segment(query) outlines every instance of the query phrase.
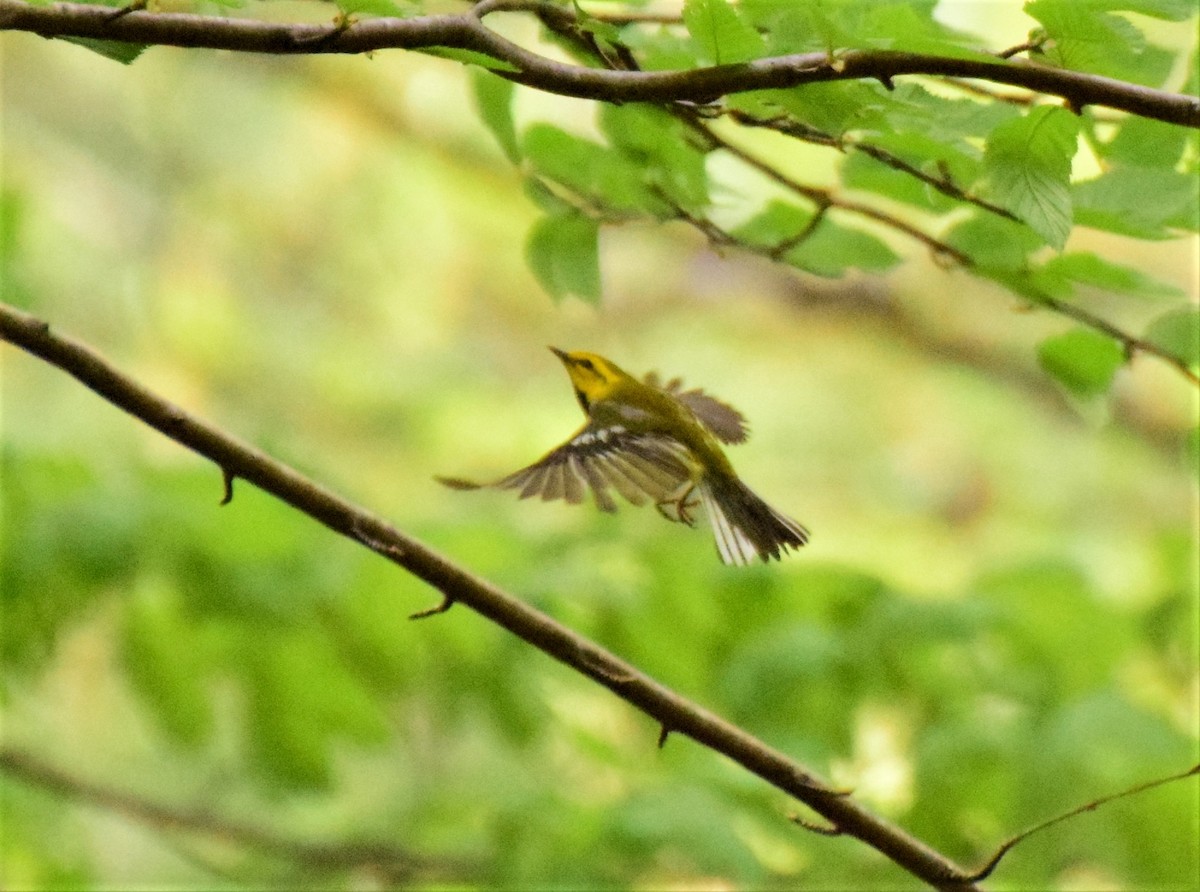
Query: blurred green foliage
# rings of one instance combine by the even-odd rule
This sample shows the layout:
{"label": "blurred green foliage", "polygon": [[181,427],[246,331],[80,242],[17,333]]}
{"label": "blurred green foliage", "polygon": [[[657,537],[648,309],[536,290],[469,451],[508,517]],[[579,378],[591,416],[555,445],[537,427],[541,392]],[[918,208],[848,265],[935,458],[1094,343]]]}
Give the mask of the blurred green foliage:
{"label": "blurred green foliage", "polygon": [[[76,47],[5,34],[5,166],[0,247],[5,297],[93,345],[154,389],[363,504],[840,784],[947,855],[974,865],[1012,832],[1092,799],[1197,761],[1196,390],[1152,360],[1122,366],[1112,343],[1047,314],[1010,313],[1011,293],[907,255],[903,242],[831,221],[784,260],[818,276],[889,270],[888,288],[859,273],[836,285],[706,249],[680,226],[617,225],[631,215],[758,200],[731,228],[749,243],[775,244],[812,215],[703,153],[664,114],[632,106],[600,110],[516,91],[446,61],[383,53],[372,59],[269,60],[155,49],[125,69]],[[242,483],[223,508],[220,471],[115,411],[57,371],[5,347],[0,461],[3,744],[139,798],[225,816],[306,841],[385,840],[430,862],[399,883],[461,887],[898,888],[916,884],[857,842],[808,835],[785,819],[795,805],[757,779],[681,738],[656,751],[651,721],[463,608],[414,624],[405,618],[438,594]],[[748,481],[815,531],[812,545],[785,563],[741,570],[720,566],[708,537],[631,509],[616,514],[439,489],[433,474],[499,475],[531,460],[575,428],[578,408],[546,344],[602,351],[635,372],[655,367],[735,402],[752,420],[754,439],[730,455]],[[200,837],[4,776],[1,869],[5,888],[363,886],[390,882],[368,867],[327,873],[229,840]],[[989,882],[996,888],[1195,888],[1200,852],[1195,782],[1169,786],[1074,819],[1018,847]],[[992,163],[971,131],[1027,119],[1008,107],[935,97],[919,85],[832,84],[775,98],[829,131],[875,133],[893,149],[975,178]],[[1117,314],[1183,352],[1194,329],[1195,243],[1130,241],[1077,230],[1041,281]],[[862,4],[808,5],[688,3],[697,40],[659,43],[659,56],[759,52],[743,20],[773,24],[764,52],[810,51],[825,41],[875,47],[888,33],[962,49],[961,32]],[[1132,118],[1095,143],[1113,164],[1099,177],[1069,186],[1076,221],[1155,240],[1193,211],[1174,190],[1194,173],[1151,171],[1144,156],[1187,158],[1195,146]],[[957,211],[947,237],[1002,279],[1041,246],[1027,228]],[[886,176],[870,157],[850,154],[839,171],[847,186],[941,214],[947,197]],[[553,191],[565,185],[605,199],[600,227]],[[1061,4],[1041,0],[1038,21],[1067,35]],[[525,189],[487,133],[541,182]]]}

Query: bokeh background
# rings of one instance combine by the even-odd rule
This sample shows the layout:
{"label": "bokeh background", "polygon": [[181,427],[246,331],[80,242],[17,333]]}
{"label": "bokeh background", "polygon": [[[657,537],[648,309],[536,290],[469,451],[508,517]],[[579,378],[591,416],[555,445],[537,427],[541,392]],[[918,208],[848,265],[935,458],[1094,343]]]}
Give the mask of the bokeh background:
{"label": "bokeh background", "polygon": [[[1010,833],[1085,801],[1196,763],[1198,729],[1196,387],[1151,358],[1121,370],[1111,395],[1082,402],[1037,369],[1035,344],[1069,325],[963,273],[941,269],[900,241],[905,263],[885,278],[815,279],[708,246],[684,225],[606,227],[602,239],[603,302],[551,301],[525,267],[525,238],[539,211],[474,114],[469,72],[453,62],[394,52],[365,58],[275,59],[155,48],[127,68],[67,43],[3,34],[3,282],[6,299],[94,346],[146,385],[353,499],[829,777],[951,857],[976,864]],[[10,770],[1,776],[0,881],[7,888],[419,887],[906,888],[917,884],[855,841],[811,836],[785,820],[796,807],[777,791],[684,739],[657,750],[651,721],[463,608],[418,624],[405,619],[437,593],[246,485],[222,508],[220,471],[114,409],[58,371],[6,346],[2,371],[3,753],[33,754],[68,780],[55,787]],[[600,351],[636,373],[653,368],[728,399],[751,419],[753,438],[730,454],[748,483],[813,530],[812,545],[777,566],[723,568],[708,536],[628,507],[617,513],[439,488],[432,476],[498,477],[541,455],[579,425],[578,409],[550,346]],[[1194,779],[1081,816],[1018,847],[990,882],[996,888],[1196,888],[1200,840]],[[136,808],[146,802],[303,841],[379,840],[414,854],[407,868],[334,867],[218,832],[196,832]],[[1196,241],[1141,243],[1079,231],[1071,242],[1144,269],[1191,295],[1198,293]],[[592,106],[522,92],[518,115],[591,128]],[[1161,309],[1150,300],[1119,310],[1134,329]],[[956,10],[986,28],[994,7]],[[832,159],[813,154],[810,177],[829,176]],[[756,188],[730,169],[728,190]]]}

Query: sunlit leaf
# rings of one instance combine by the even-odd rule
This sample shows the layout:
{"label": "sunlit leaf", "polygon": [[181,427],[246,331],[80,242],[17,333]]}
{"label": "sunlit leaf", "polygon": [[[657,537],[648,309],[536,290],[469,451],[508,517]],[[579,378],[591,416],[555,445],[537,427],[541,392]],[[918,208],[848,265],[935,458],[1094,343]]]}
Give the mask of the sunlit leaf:
{"label": "sunlit leaf", "polygon": [[1168,169],[1126,165],[1117,165],[1094,179],[1072,185],[1076,221],[1080,224],[1137,238],[1150,239],[1165,239],[1176,235],[1178,230],[1195,231],[1200,225],[1200,200],[1194,176]]}
{"label": "sunlit leaf", "polygon": [[560,300],[568,296],[574,296],[593,304],[599,303],[601,290],[598,254],[598,228],[595,221],[581,214],[572,212],[544,217],[535,224],[527,243],[526,256],[531,269],[542,285],[553,298]]}
{"label": "sunlit leaf", "polygon": [[1190,305],[1169,312],[1158,317],[1150,324],[1145,333],[1145,339],[1193,367],[1200,365],[1200,307]]}
{"label": "sunlit leaf", "polygon": [[1042,106],[1033,109],[1025,117],[999,125],[989,136],[984,155],[985,182],[983,191],[988,198],[1011,212],[1057,249],[1064,245],[1072,227],[1072,207],[1069,181],[1079,125],[1077,117],[1062,108]]}
{"label": "sunlit leaf", "polygon": [[1070,283],[1076,283],[1111,292],[1152,298],[1177,296],[1181,293],[1178,287],[1157,280],[1140,269],[1115,263],[1090,252],[1072,252],[1050,259],[1036,272],[1036,280],[1049,291],[1061,294],[1071,293]]}
{"label": "sunlit leaf", "polygon": [[656,213],[665,207],[645,181],[641,167],[635,161],[608,147],[546,124],[535,124],[525,131],[521,140],[521,151],[537,171],[549,179],[566,187],[589,203],[595,203],[614,210]]}
{"label": "sunlit leaf", "polygon": [[725,0],[685,0],[683,11],[684,24],[700,48],[700,56],[712,64],[719,65],[745,62],[764,55],[764,44],[757,31],[744,20],[738,10]]}
{"label": "sunlit leaf", "polygon": [[861,230],[844,227],[826,218],[819,224],[811,235],[786,253],[784,258],[789,264],[817,275],[828,277],[839,277],[852,268],[869,272],[882,272],[900,262],[900,257],[891,248],[878,238]]}
{"label": "sunlit leaf", "polygon": [[1112,338],[1091,329],[1078,328],[1066,333],[1046,339],[1038,347],[1038,359],[1044,370],[1075,394],[1085,397],[1095,396],[1107,391],[1117,370],[1125,361],[1122,347]]}
{"label": "sunlit leaf", "polygon": [[520,150],[513,117],[512,105],[515,91],[513,83],[484,70],[475,69],[472,73],[472,83],[476,105],[481,119],[496,139],[507,158],[515,164],[520,158]]}

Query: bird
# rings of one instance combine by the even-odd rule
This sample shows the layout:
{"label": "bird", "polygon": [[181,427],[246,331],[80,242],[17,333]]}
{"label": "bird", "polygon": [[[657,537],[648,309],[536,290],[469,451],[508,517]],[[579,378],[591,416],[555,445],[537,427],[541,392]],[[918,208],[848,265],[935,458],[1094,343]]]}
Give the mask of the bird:
{"label": "bird", "polygon": [[610,487],[636,507],[651,501],[666,519],[694,527],[696,507],[702,507],[710,522],[719,557],[727,565],[744,566],[759,558],[766,563],[808,543],[810,533],[804,526],[770,506],[739,479],[720,444],[742,444],[749,434],[745,419],[736,409],[698,389],[685,390],[679,377],[663,384],[653,371],[640,380],[599,354],[550,348],[564,366],[587,421],[573,436],[532,464],[491,483],[482,484],[456,477],[436,477],[440,483],[456,490],[498,489],[517,490],[521,499],[539,496],[545,501],[560,499],[578,505],[589,489],[598,509],[607,513],[617,510]]}

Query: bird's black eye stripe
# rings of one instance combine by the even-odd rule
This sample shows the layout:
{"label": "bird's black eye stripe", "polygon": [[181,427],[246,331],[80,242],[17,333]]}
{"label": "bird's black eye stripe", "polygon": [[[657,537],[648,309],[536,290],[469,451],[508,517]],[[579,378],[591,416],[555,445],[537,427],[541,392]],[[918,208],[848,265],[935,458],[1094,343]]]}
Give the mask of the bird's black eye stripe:
{"label": "bird's black eye stripe", "polygon": [[594,365],[592,361],[588,359],[581,359],[578,363],[581,367],[590,371],[594,369]]}

